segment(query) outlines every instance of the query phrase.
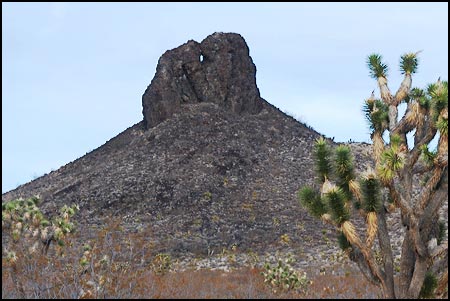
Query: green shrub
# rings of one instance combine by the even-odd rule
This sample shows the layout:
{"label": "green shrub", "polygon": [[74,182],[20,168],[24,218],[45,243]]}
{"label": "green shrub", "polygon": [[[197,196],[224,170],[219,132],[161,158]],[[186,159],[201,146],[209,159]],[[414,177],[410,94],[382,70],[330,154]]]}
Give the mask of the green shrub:
{"label": "green shrub", "polygon": [[39,201],[39,197],[33,197],[26,199],[20,198],[2,203],[2,236],[5,240],[2,244],[2,259],[4,262],[2,269],[7,270],[19,299],[23,299],[27,298],[26,287],[26,283],[19,280],[20,275],[30,275],[30,261],[38,258],[42,256],[47,256],[47,252],[52,242],[56,244],[57,255],[63,257],[64,253],[65,240],[68,239],[69,233],[75,232],[75,226],[71,219],[78,209],[77,205],[70,207],[64,205],[60,211],[60,215],[51,219],[50,221],[46,219],[38,206]]}
{"label": "green shrub", "polygon": [[170,255],[168,254],[162,253],[158,253],[154,258],[152,262],[153,271],[157,274],[164,274],[172,269],[172,260]]}
{"label": "green shrub", "polygon": [[290,265],[295,261],[290,253],[286,259],[277,258],[277,264],[274,266],[270,265],[267,261],[264,265],[265,271],[261,273],[264,277],[264,282],[272,286],[275,292],[280,289],[285,291],[295,289],[299,289],[305,292],[309,283],[305,273],[301,274]]}
{"label": "green shrub", "polygon": [[60,215],[55,217],[49,221],[46,219],[38,206],[39,202],[39,197],[33,197],[26,199],[21,198],[2,203],[2,234],[11,237],[13,242],[4,247],[11,252],[16,252],[19,247],[19,244],[27,249],[29,254],[36,252],[40,241],[42,252],[47,253],[49,245],[53,241],[60,247],[64,246],[64,241],[67,235],[75,231],[75,224],[70,220],[79,209],[76,204],[71,207],[64,205],[60,210]]}

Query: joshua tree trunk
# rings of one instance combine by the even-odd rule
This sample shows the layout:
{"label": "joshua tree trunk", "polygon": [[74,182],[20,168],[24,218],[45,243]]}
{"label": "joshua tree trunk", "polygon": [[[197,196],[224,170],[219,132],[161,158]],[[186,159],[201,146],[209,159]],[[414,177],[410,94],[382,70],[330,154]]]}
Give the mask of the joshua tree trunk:
{"label": "joshua tree trunk", "polygon": [[394,267],[393,256],[390,241],[386,220],[386,212],[383,210],[379,210],[381,211],[377,214],[378,222],[378,238],[383,259],[386,285],[385,284],[384,293],[385,297],[390,299],[395,298],[394,273]]}

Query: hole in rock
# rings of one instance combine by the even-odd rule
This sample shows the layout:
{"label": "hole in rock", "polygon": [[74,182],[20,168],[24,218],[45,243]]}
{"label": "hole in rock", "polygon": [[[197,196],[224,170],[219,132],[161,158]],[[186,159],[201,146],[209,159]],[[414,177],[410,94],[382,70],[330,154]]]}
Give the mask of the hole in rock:
{"label": "hole in rock", "polygon": [[204,55],[200,55],[200,62],[203,62],[204,57],[202,56]]}

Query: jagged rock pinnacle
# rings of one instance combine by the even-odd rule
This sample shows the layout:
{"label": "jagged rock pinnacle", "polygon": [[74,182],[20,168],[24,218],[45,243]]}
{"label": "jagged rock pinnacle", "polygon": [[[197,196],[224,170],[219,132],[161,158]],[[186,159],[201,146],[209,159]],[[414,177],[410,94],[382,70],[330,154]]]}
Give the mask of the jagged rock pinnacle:
{"label": "jagged rock pinnacle", "polygon": [[249,49],[243,37],[235,33],[214,33],[206,38],[200,43],[192,40],[174,49],[165,52],[159,59],[155,75],[151,83],[147,88],[142,98],[144,123],[146,129],[153,127],[168,118],[173,114],[179,111],[184,104],[207,102],[215,103],[238,114],[245,113],[255,114],[261,111],[263,105],[256,83],[256,68],[249,54]]}

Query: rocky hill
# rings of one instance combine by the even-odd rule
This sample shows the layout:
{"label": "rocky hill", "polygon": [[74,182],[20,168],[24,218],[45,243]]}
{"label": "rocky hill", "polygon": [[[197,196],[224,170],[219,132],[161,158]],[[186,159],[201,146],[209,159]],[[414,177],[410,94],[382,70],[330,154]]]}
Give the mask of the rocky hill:
{"label": "rocky hill", "polygon": [[[313,141],[321,135],[305,125],[286,115],[260,97],[256,82],[256,70],[244,39],[239,34],[225,33],[214,33],[200,43],[191,41],[165,53],[160,58],[154,78],[142,97],[143,109],[143,120],[127,129],[92,152],[52,172],[2,195],[2,201],[35,195],[41,195],[43,211],[51,215],[64,204],[78,203],[81,209],[76,219],[82,229],[99,226],[113,218],[125,221],[130,232],[151,225],[155,249],[177,255],[190,254],[203,254],[235,245],[242,251],[264,252],[270,249],[287,248],[279,242],[282,235],[287,234],[291,241],[288,248],[309,250],[313,253],[325,248],[322,230],[330,227],[315,219],[299,206],[296,194],[300,186],[315,183],[312,151]],[[358,169],[365,166],[370,154],[369,145],[359,144],[354,147]]]}

